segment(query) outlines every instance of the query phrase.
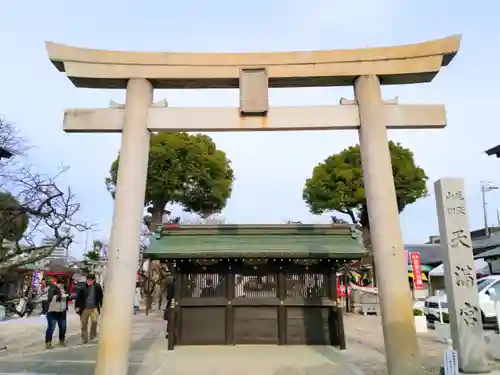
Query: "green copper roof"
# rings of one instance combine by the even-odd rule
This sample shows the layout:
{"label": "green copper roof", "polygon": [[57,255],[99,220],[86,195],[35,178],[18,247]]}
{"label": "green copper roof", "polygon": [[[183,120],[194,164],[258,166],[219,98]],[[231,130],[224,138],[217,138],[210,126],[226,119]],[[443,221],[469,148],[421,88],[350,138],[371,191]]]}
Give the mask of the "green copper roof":
{"label": "green copper roof", "polygon": [[360,259],[366,252],[359,239],[349,225],[290,225],[220,225],[216,226],[204,225],[168,226],[159,226],[152,241],[144,256],[148,258],[159,259],[202,258],[243,258],[268,257],[283,258],[287,257],[312,258]]}

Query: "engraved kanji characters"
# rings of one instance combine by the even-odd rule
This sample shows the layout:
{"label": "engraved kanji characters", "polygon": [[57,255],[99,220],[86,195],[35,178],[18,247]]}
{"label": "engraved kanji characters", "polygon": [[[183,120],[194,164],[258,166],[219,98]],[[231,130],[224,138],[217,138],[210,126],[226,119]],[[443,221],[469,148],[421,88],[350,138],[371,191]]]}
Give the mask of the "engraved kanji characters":
{"label": "engraved kanji characters", "polygon": [[456,266],[454,272],[456,285],[460,287],[473,287],[474,285],[474,275],[472,271],[472,266],[468,265],[464,267],[460,266]]}
{"label": "engraved kanji characters", "polygon": [[453,231],[452,234],[451,238],[449,242],[449,245],[454,248],[461,246],[465,247],[470,248],[471,246],[469,239],[469,237],[465,230],[461,229],[459,230]]}
{"label": "engraved kanji characters", "polygon": [[469,302],[464,302],[464,306],[460,311],[460,315],[467,326],[472,327],[476,326],[479,323],[480,319],[478,316],[480,311],[478,307],[476,305]]}

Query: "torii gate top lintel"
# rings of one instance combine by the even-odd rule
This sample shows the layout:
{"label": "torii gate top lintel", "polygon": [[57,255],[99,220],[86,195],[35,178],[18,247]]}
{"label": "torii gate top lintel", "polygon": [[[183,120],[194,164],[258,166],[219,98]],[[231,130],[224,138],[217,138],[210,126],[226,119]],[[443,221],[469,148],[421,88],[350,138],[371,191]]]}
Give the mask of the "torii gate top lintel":
{"label": "torii gate top lintel", "polygon": [[148,79],[157,89],[180,88],[238,88],[241,68],[266,68],[270,87],[350,86],[358,76],[372,74],[379,76],[381,84],[403,84],[427,82],[431,81],[441,68],[449,63],[459,50],[461,35],[449,37],[420,43],[392,47],[294,52],[243,53],[190,53],[113,51],[79,48],[50,42],[46,43],[49,58],[59,71],[64,72],[76,87],[125,89],[127,82],[130,77]]}

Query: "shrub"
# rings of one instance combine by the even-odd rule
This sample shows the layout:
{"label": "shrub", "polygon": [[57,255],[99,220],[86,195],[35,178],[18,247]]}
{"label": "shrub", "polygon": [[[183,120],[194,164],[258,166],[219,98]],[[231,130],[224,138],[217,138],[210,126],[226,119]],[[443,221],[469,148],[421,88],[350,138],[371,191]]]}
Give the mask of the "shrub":
{"label": "shrub", "polygon": [[416,308],[414,308],[413,311],[413,315],[416,316],[423,316],[424,314],[423,310]]}
{"label": "shrub", "polygon": [[451,323],[450,322],[449,314],[445,312],[443,312],[442,315],[442,322],[447,324]]}

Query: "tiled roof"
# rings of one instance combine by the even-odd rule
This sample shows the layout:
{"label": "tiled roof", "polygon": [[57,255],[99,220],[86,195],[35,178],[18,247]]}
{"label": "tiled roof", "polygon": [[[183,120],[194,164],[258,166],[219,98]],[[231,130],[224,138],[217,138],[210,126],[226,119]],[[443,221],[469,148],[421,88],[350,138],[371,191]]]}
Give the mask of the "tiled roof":
{"label": "tiled roof", "polygon": [[500,246],[495,248],[494,248],[479,254],[474,258],[483,258],[487,260],[488,259],[496,258],[500,258]]}
{"label": "tiled roof", "polygon": [[478,249],[491,248],[500,247],[500,233],[498,232],[492,234],[492,235],[488,237],[486,236],[474,239],[473,240],[473,245],[474,249]]}
{"label": "tiled roof", "polygon": [[[439,242],[434,244],[427,244],[405,245],[405,249],[409,252],[419,252],[421,256],[421,264],[438,264],[444,261]],[[500,232],[496,232],[489,236],[482,236],[472,239],[472,243],[474,251],[473,253],[476,258],[482,258],[488,255],[491,251],[500,253]]]}
{"label": "tiled roof", "polygon": [[312,258],[360,259],[366,252],[351,226],[343,224],[335,225],[318,225],[288,224],[286,225],[221,225],[217,226],[201,225],[191,225],[176,227],[171,226],[164,230],[160,227],[146,252],[144,257],[160,259],[221,257],[219,258],[258,257],[274,257],[278,258],[287,257]]}
{"label": "tiled roof", "polygon": [[440,244],[410,244],[408,245],[404,245],[405,250],[409,252],[416,252],[420,253],[421,260],[421,264],[428,265],[438,264],[442,262],[443,258],[441,254],[441,249]]}
{"label": "tiled roof", "polygon": [[500,158],[500,145],[498,145],[496,146],[491,148],[485,151],[488,156],[490,156],[494,155],[498,158]]}

